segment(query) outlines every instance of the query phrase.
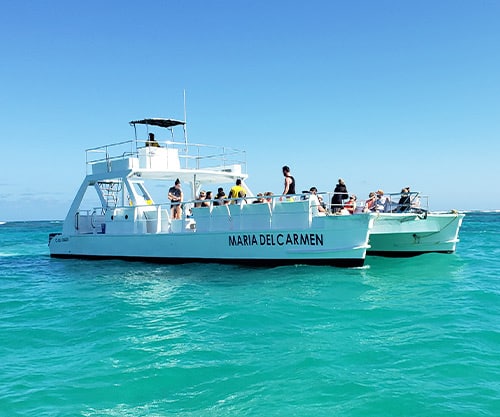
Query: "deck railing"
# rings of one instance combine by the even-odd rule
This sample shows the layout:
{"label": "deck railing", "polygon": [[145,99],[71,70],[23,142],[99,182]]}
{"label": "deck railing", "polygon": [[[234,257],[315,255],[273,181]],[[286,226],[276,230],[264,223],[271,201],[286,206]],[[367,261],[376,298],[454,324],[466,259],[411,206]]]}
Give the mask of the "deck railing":
{"label": "deck railing", "polygon": [[[246,173],[247,166],[246,155],[246,151],[241,150],[229,147],[203,144],[172,141],[157,141],[161,148],[177,150],[181,168],[188,169],[220,169],[229,168],[235,165],[241,165],[242,173]],[[87,173],[91,173],[93,165],[105,162],[111,165],[113,161],[139,156],[139,149],[146,148],[147,141],[143,140],[128,140],[114,143],[92,148],[86,150],[86,159]]]}
{"label": "deck railing", "polygon": [[[370,211],[381,212],[403,213],[416,212],[425,212],[429,211],[429,196],[420,194],[419,192],[409,192],[404,194],[398,193],[394,193],[384,194],[385,202],[384,206],[375,204],[375,208]],[[357,212],[361,211],[365,206],[367,200],[359,199],[356,202]]]}

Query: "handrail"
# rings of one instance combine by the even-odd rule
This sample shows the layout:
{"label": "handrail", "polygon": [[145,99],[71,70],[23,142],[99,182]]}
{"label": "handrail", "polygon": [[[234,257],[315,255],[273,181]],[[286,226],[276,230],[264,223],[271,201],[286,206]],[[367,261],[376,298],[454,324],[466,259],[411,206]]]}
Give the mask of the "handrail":
{"label": "handrail", "polygon": [[[186,146],[185,142],[167,141],[157,141],[160,146],[153,149],[177,149],[179,159],[186,162],[182,166],[187,169],[207,169],[224,168],[233,165],[241,165],[243,174],[247,169],[246,151],[230,147],[204,144],[194,143],[190,143]],[[127,140],[108,144],[97,147],[86,149],[86,163],[87,167],[98,163],[115,161],[121,159],[133,157],[139,157],[139,150],[146,148],[147,140]]]}
{"label": "handrail", "polygon": [[[373,211],[377,211],[397,213],[425,213],[429,211],[429,196],[419,194],[421,193],[412,191],[407,193],[388,193],[383,195],[388,199],[387,210],[377,210],[376,207]],[[364,207],[367,200],[361,200],[357,199],[357,207]],[[399,203],[402,198],[408,198],[408,201]]]}

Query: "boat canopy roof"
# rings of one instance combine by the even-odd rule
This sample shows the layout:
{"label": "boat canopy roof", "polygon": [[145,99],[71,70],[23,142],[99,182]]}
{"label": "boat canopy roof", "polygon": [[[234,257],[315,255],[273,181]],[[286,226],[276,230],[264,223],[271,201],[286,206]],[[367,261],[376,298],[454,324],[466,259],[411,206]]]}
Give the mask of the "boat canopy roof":
{"label": "boat canopy roof", "polygon": [[149,119],[145,119],[134,121],[129,122],[131,125],[142,124],[161,127],[166,128],[168,128],[180,125],[185,125],[186,123],[187,122],[172,119],[154,118],[147,118]]}

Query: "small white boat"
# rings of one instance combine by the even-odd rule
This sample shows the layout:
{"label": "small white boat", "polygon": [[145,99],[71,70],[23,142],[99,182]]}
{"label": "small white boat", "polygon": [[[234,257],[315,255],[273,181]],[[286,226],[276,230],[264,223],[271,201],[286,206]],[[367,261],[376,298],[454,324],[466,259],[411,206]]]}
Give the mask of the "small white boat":
{"label": "small white boat", "polygon": [[[171,119],[146,119],[130,122],[135,132],[135,139],[87,150],[87,174],[80,187],[64,221],[62,233],[52,233],[49,237],[50,256],[66,258],[110,258],[171,263],[178,262],[212,262],[260,265],[315,264],[355,267],[363,265],[368,247],[369,232],[375,216],[369,213],[356,216],[327,216],[319,212],[312,199],[293,198],[283,201],[278,195],[258,204],[250,204],[255,198],[244,181],[247,177],[244,152],[229,148],[187,143],[185,122]],[[209,207],[195,207],[195,198],[201,189],[209,186],[234,185],[237,179],[241,179],[247,191],[247,204],[227,204],[217,205],[211,200]],[[170,202],[166,198],[169,188],[177,178],[191,198],[183,200],[182,217],[174,220]],[[159,146],[152,146],[148,141],[137,139],[137,125],[169,129],[172,140],[158,141]],[[175,141],[173,131],[183,127],[183,140]],[[153,195],[153,191],[160,192],[162,200]]]}
{"label": "small white boat", "polygon": [[428,198],[417,192],[409,192],[405,195],[406,201],[402,203],[399,193],[385,195],[386,200],[383,206],[379,206],[379,210],[375,210],[376,216],[373,227],[370,232],[368,255],[375,255],[395,257],[408,257],[428,253],[455,253],[460,228],[465,215],[454,210],[447,212],[429,212],[428,207]]}

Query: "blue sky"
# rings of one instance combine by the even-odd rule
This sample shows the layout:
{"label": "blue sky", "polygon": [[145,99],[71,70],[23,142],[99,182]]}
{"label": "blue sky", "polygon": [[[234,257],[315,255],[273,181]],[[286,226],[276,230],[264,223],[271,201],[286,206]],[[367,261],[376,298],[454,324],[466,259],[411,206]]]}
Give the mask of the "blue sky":
{"label": "blue sky", "polygon": [[315,185],[321,191],[332,191],[339,176],[345,179],[349,191],[363,198],[378,188],[395,192],[407,185],[430,196],[431,209],[500,209],[500,148],[500,2],[483,0],[417,1],[243,1],[88,1],[82,2],[5,0],[0,15],[1,88],[0,115],[3,156],[0,186],[0,220],[63,219],[85,173],[85,149],[134,137],[129,121],[145,117],[183,118],[183,89],[187,95],[188,132],[191,141],[246,149],[252,191],[283,191],[282,165],[290,165],[299,190]]}

